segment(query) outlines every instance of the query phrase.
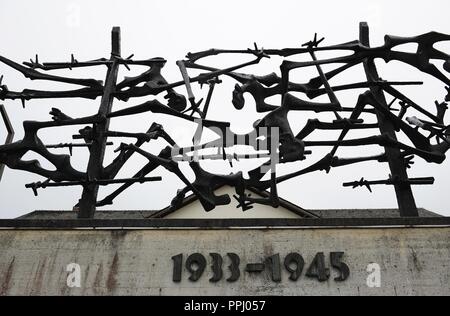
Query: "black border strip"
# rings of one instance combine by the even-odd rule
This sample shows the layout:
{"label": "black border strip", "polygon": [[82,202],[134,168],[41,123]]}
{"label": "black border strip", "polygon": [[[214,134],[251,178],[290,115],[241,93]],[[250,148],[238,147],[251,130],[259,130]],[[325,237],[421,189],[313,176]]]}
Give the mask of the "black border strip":
{"label": "black border strip", "polygon": [[65,229],[110,228],[131,229],[177,228],[181,229],[188,228],[216,229],[239,228],[312,228],[316,227],[329,228],[347,228],[370,227],[397,227],[450,226],[450,217],[432,217],[428,218],[349,218],[321,219],[84,219],[65,220],[7,219],[0,220],[0,229]]}

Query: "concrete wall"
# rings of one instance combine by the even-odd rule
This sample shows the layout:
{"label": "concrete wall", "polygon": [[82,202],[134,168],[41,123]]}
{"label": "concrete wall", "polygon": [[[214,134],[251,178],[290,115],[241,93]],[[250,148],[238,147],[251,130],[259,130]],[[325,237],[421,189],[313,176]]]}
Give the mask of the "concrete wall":
{"label": "concrete wall", "polygon": [[[253,229],[218,230],[170,230],[166,229],[130,230],[0,230],[0,295],[118,295],[126,294],[163,295],[386,295],[450,295],[450,228],[429,228],[305,229],[277,229],[273,230]],[[290,252],[302,253],[307,265],[299,281],[289,281],[287,273],[284,268],[280,284],[273,282],[266,271],[260,275],[244,272],[245,264],[260,262],[267,256],[279,253],[282,259]],[[332,277],[326,282],[321,283],[314,279],[305,277],[305,272],[317,252],[324,252],[329,266],[328,254],[337,251],[345,251],[343,261],[350,267],[351,275],[345,282],[333,281],[338,272],[332,269]],[[182,253],[186,256],[197,252],[204,254],[208,261],[206,272],[198,282],[187,281],[188,273],[183,268],[183,281],[177,284],[172,281],[172,256]],[[208,281],[211,276],[209,253],[218,253],[224,256],[224,280],[213,284]],[[241,278],[235,283],[227,283],[229,259],[225,255],[230,252],[238,254],[241,259]],[[381,288],[370,288],[367,284],[367,265],[377,263],[381,269]],[[70,288],[67,284],[67,264],[79,263],[81,288]]]}

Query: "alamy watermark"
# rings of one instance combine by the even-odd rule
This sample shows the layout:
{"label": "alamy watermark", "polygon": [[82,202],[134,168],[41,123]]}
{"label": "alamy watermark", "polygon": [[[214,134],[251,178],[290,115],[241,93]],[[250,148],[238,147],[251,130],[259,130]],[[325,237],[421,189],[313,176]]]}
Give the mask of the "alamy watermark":
{"label": "alamy watermark", "polygon": [[380,288],[381,286],[381,268],[379,264],[375,263],[372,263],[368,265],[366,270],[369,274],[366,281],[368,287],[371,288]]}
{"label": "alamy watermark", "polygon": [[66,266],[66,272],[68,272],[69,273],[66,280],[66,283],[69,288],[80,288],[81,286],[81,267],[79,264],[75,263],[71,263]]}
{"label": "alamy watermark", "polygon": [[81,24],[81,7],[78,3],[72,2],[67,5],[66,14],[67,12],[66,19],[66,25],[70,28],[79,28]]}
{"label": "alamy watermark", "polygon": [[[174,146],[171,153],[173,161],[196,162],[203,160],[217,160],[221,159],[226,160],[253,159],[257,159],[270,158],[270,164],[265,164],[260,167],[263,174],[275,170],[275,166],[280,163],[280,129],[277,127],[257,127],[251,133],[245,134],[236,134],[231,131],[229,127],[223,128],[212,126],[206,127],[211,131],[218,135],[218,140],[202,144],[200,144],[204,128],[202,120],[196,119],[194,123],[198,124],[198,128],[193,140],[194,146],[186,147],[182,148]],[[244,146],[251,147],[257,152],[253,154],[246,154],[240,155],[227,153],[227,149],[235,147],[236,146]],[[217,154],[200,154],[200,152],[211,150],[217,151]]]}

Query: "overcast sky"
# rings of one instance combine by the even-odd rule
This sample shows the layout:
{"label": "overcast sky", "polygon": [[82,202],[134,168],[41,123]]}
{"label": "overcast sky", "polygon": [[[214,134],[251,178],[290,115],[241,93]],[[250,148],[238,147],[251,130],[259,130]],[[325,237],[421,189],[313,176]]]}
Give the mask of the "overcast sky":
{"label": "overcast sky", "polygon": [[[71,52],[80,61],[110,56],[110,31],[114,25],[122,28],[122,53],[124,57],[135,54],[136,60],[160,56],[169,60],[163,73],[170,82],[181,80],[181,74],[174,63],[188,53],[213,48],[245,49],[252,46],[254,41],[266,48],[296,47],[312,39],[315,32],[327,38],[323,45],[344,43],[358,38],[358,23],[366,20],[371,27],[372,45],[382,44],[384,35],[415,36],[432,30],[450,34],[449,0],[415,1],[375,1],[368,0],[314,1],[249,1],[235,0],[219,1],[203,0],[155,1],[133,0],[71,1],[51,0],[29,1],[20,0],[4,1],[0,3],[1,55],[19,62],[28,60],[38,53],[41,62],[56,61],[69,61]],[[308,209],[339,208],[360,208],[397,207],[393,187],[376,186],[372,195],[365,189],[350,190],[342,187],[343,182],[358,180],[363,177],[369,180],[386,179],[389,173],[388,166],[366,163],[348,167],[333,169],[330,174],[316,173],[295,179],[282,184],[279,189],[281,197]],[[0,217],[12,218],[37,209],[70,210],[81,195],[81,188],[41,190],[38,198],[23,186],[27,183],[45,180],[38,176],[7,168],[0,184]],[[15,140],[23,138],[22,120],[50,120],[48,113],[52,107],[58,107],[72,117],[94,114],[98,109],[99,101],[73,100],[28,101],[25,111],[19,101],[3,101],[16,130]],[[450,185],[450,161],[437,165],[428,165],[416,157],[414,169],[408,173],[411,177],[434,176],[437,183],[433,186],[414,187],[417,205],[450,216],[450,202],[447,198]],[[164,179],[161,183],[138,185],[118,198],[110,209],[160,209],[167,205],[182,185],[174,176],[160,169],[152,175],[162,175]],[[443,101],[446,92],[442,83],[402,64],[378,62],[380,76],[389,80],[423,80],[424,86],[402,89],[406,94],[430,111],[434,111],[434,100]],[[254,101],[246,95],[246,106],[242,112],[236,111],[230,102],[234,81],[224,78],[224,83],[218,87],[211,106],[210,119],[230,120],[233,132],[250,132],[254,121],[264,116],[255,112]],[[148,114],[113,121],[110,129],[126,131],[145,132],[153,122],[161,123],[179,144],[188,144],[195,130],[192,124],[158,115]],[[0,63],[0,73],[10,90],[20,91],[25,88],[57,90],[74,88],[68,85],[31,81]],[[43,130],[39,135],[47,144],[67,142],[79,128]],[[242,71],[263,75],[278,71],[282,59],[273,58],[254,67]],[[304,112],[291,114],[289,118],[295,134],[301,129],[308,118],[316,117],[325,120],[333,117]],[[327,151],[315,149],[313,154],[306,161],[282,166],[280,172],[291,172],[312,164],[323,156]],[[228,173],[249,167],[244,162],[231,168],[227,162],[204,163],[207,170]],[[71,76],[104,79],[105,68],[55,73]],[[382,152],[381,148],[372,146],[363,149],[338,151],[339,157],[363,156]],[[348,83],[364,80],[362,67],[350,71],[332,84]],[[207,59],[210,66],[231,66],[249,58],[225,57]],[[129,177],[147,161],[135,156],[118,177]],[[73,165],[80,170],[86,169],[87,153],[83,148],[74,152]],[[345,106],[353,106],[361,90],[337,94]],[[294,72],[293,79],[301,83],[318,74],[311,70]],[[131,99],[128,105],[117,101],[113,109],[139,104],[153,98]],[[162,141],[144,145],[146,150],[156,153],[165,145]],[[335,139],[337,134],[319,133],[312,134],[310,139]],[[120,77],[140,74],[146,68],[137,68],[129,72],[121,70]],[[112,151],[121,141],[116,139],[115,147],[109,149],[106,163],[115,157]],[[206,96],[207,89],[196,89],[194,91],[198,98]],[[183,164],[183,170],[192,181],[191,171]],[[101,189],[101,198],[115,188]],[[439,47],[450,53],[450,46],[447,42]],[[0,142],[4,139],[5,130],[0,125]],[[29,153],[26,158],[39,158]],[[361,136],[350,132],[349,137]],[[330,57],[328,53],[318,57]],[[57,153],[68,153],[64,149]],[[45,167],[47,162],[40,160]]]}

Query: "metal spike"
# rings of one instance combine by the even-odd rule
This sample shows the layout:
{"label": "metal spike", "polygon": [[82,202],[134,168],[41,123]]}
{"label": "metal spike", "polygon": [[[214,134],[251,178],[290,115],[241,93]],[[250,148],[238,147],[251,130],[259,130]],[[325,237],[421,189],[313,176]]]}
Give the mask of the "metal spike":
{"label": "metal spike", "polygon": [[36,196],[37,198],[38,194],[38,189],[36,184],[32,186],[32,189],[35,197]]}
{"label": "metal spike", "polygon": [[231,156],[228,160],[231,168],[235,167],[233,165],[233,159]]}
{"label": "metal spike", "polygon": [[388,106],[390,109],[392,106],[398,99],[399,98],[395,97]]}

